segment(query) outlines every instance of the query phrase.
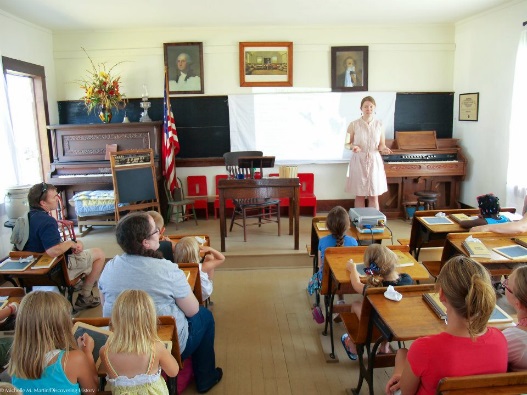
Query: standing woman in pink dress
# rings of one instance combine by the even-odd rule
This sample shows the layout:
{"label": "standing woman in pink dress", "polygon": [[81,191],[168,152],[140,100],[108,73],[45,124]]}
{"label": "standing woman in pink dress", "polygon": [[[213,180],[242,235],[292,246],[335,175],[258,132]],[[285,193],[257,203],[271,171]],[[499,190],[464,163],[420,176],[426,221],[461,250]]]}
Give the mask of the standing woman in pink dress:
{"label": "standing woman in pink dress", "polygon": [[365,201],[368,196],[368,206],[379,209],[378,196],[387,191],[387,184],[383,161],[380,154],[387,154],[392,153],[390,149],[386,147],[385,142],[384,128],[381,121],[374,119],[374,113],[376,105],[375,100],[370,96],[362,98],[361,105],[362,117],[350,123],[347,130],[345,147],[353,152],[350,162],[345,191],[355,195],[355,207],[365,207]]}

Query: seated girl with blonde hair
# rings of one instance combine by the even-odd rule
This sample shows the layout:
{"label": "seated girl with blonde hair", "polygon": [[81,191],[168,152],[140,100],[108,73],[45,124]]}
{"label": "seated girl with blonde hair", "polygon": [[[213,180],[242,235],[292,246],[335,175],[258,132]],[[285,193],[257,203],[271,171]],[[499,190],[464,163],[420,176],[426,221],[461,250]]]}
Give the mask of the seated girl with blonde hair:
{"label": "seated girl with blonde hair", "polygon": [[435,394],[439,381],[445,377],[456,377],[481,374],[502,373],[507,371],[507,342],[501,330],[486,326],[496,304],[496,296],[487,270],[479,263],[467,257],[455,256],[446,262],[437,278],[436,286],[440,301],[444,304],[448,318],[445,331],[436,335],[421,337],[414,341],[409,349],[398,349],[394,371],[385,388],[386,394],[392,394],[399,390],[404,394]]}
{"label": "seated girl with blonde hair", "polygon": [[108,381],[112,387],[112,394],[168,394],[168,389],[165,381],[161,374],[162,369],[169,377],[175,377],[179,371],[179,366],[176,360],[166,348],[157,335],[157,318],[155,306],[153,300],[145,291],[137,290],[124,290],[116,299],[112,310],[111,323],[113,334],[107,341],[100,351],[102,362],[108,375]]}
{"label": "seated girl with blonde hair", "polygon": [[[202,300],[204,301],[209,298],[213,290],[213,279],[215,269],[225,261],[225,256],[213,248],[208,246],[200,245],[195,237],[184,237],[175,245],[174,252],[174,259],[176,263],[199,263],[202,294]],[[204,254],[203,261],[201,264],[200,253]]]}
{"label": "seated girl with blonde hair", "polygon": [[51,388],[56,392],[62,392],[70,394],[96,393],[99,382],[93,356],[94,340],[86,333],[75,340],[73,334],[73,326],[71,316],[71,305],[65,297],[60,294],[53,292],[33,291],[23,298],[18,311],[14,337],[8,371],[14,385],[26,394],[47,391]]}

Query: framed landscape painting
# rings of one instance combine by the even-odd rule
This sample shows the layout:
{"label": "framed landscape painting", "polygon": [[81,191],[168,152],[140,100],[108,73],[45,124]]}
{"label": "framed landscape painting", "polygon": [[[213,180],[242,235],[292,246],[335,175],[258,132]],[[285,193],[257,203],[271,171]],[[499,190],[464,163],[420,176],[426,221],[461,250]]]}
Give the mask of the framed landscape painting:
{"label": "framed landscape painting", "polygon": [[164,43],[164,57],[165,67],[168,73],[169,94],[189,94],[204,93],[203,60],[203,46],[201,42],[188,42],[186,43]]}
{"label": "framed landscape painting", "polygon": [[240,86],[245,87],[282,87],[293,86],[293,42],[239,42],[239,60]]}
{"label": "framed landscape painting", "polygon": [[368,91],[368,46],[348,46],[344,47],[331,47],[331,71],[332,91]]}

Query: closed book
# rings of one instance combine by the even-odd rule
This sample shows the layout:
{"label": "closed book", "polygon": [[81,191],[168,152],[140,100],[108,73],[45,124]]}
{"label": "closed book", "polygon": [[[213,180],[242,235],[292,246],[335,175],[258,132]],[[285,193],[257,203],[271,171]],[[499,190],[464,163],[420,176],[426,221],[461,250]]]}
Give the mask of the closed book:
{"label": "closed book", "polygon": [[[456,213],[454,214],[450,214],[450,218],[451,218],[457,222],[465,221],[474,219],[474,218],[462,213]],[[476,217],[477,219],[477,216]]]}
{"label": "closed book", "polygon": [[44,269],[49,268],[53,265],[57,258],[58,257],[53,258],[46,254],[43,254],[38,260],[31,268],[32,269]]}
{"label": "closed book", "polygon": [[425,301],[427,302],[434,312],[435,313],[437,314],[440,319],[447,319],[446,310],[443,304],[439,299],[439,294],[437,293],[424,293],[422,296]]}
{"label": "closed book", "polygon": [[490,258],[491,256],[490,250],[481,242],[479,241],[466,241],[466,240],[462,242],[462,247],[466,250],[470,257],[477,258]]}
{"label": "closed book", "polygon": [[517,237],[512,240],[516,243],[525,247],[527,247],[527,237]]}
{"label": "closed book", "polygon": [[317,229],[320,230],[328,230],[325,222],[318,222],[317,224],[316,222]]}

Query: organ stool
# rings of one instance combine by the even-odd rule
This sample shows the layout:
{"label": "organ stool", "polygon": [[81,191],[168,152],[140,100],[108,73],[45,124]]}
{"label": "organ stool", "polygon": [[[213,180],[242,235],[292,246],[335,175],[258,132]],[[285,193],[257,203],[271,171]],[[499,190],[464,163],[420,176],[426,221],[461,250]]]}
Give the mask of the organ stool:
{"label": "organ stool", "polygon": [[436,209],[436,206],[439,194],[438,192],[427,190],[423,190],[425,191],[418,191],[414,193],[417,197],[417,207],[421,206],[422,204],[425,210],[429,210]]}

